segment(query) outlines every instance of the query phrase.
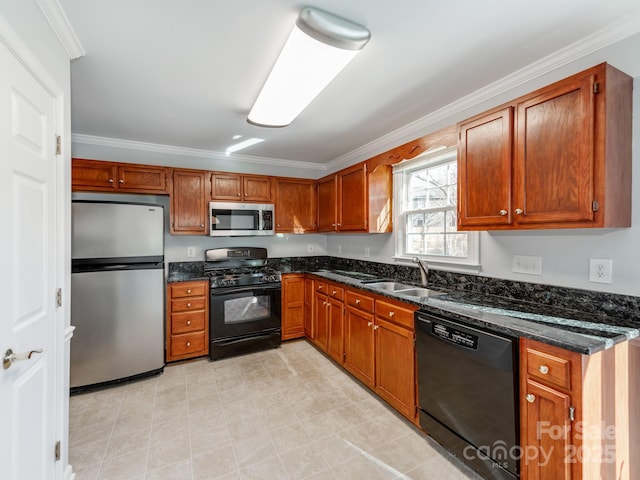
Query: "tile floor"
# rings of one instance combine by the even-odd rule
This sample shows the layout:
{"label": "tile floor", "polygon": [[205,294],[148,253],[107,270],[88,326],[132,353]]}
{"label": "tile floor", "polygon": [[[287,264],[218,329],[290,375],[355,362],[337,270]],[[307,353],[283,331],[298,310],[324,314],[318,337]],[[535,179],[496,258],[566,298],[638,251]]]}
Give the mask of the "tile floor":
{"label": "tile floor", "polygon": [[380,480],[393,479],[436,480],[480,479],[470,471],[305,341],[285,343],[281,348],[212,362],[204,359],[169,366],[158,376],[91,393],[72,395],[70,403],[70,457],[77,479],[248,480],[303,480]]}

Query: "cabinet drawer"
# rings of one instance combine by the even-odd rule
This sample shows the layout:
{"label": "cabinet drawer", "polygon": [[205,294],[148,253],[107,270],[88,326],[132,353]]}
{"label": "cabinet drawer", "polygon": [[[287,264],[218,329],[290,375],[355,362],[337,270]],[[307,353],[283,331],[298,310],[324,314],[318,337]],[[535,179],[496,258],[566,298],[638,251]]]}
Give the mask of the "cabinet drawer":
{"label": "cabinet drawer", "polygon": [[344,297],[344,289],[340,287],[338,287],[334,285],[329,284],[327,287],[329,296],[337,300],[342,301]]}
{"label": "cabinet drawer", "polygon": [[552,384],[567,389],[571,389],[571,360],[558,357],[548,353],[536,350],[532,348],[526,348],[527,373],[530,377],[534,377],[546,384]]}
{"label": "cabinet drawer", "polygon": [[414,310],[403,308],[391,303],[379,300],[376,300],[375,304],[376,316],[385,320],[388,320],[404,326],[413,330],[414,328]]}
{"label": "cabinet drawer", "polygon": [[206,282],[187,282],[181,282],[174,284],[170,284],[170,297],[173,298],[187,297],[198,296],[204,296],[206,292],[207,288]]}
{"label": "cabinet drawer", "polygon": [[205,307],[205,297],[195,297],[193,298],[188,298],[171,300],[171,311],[175,313],[176,312],[203,310]]}
{"label": "cabinet drawer", "polygon": [[178,334],[192,332],[205,329],[205,318],[204,311],[200,311],[198,312],[191,312],[172,314],[171,317],[171,334]]}
{"label": "cabinet drawer", "polygon": [[175,335],[171,337],[171,356],[176,357],[205,351],[206,341],[205,332],[199,332],[195,333],[191,333],[179,335]]}
{"label": "cabinet drawer", "polygon": [[374,302],[373,298],[348,290],[347,289],[346,296],[346,301],[347,305],[364,311],[370,313],[374,313]]}
{"label": "cabinet drawer", "polygon": [[314,288],[316,292],[319,292],[327,295],[328,287],[326,282],[321,282],[315,281]]}

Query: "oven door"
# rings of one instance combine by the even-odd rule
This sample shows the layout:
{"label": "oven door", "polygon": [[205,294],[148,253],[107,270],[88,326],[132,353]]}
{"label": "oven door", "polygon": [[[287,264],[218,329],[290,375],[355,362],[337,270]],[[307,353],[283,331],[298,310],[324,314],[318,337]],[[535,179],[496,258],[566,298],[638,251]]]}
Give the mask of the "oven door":
{"label": "oven door", "polygon": [[211,289],[210,304],[210,340],[231,338],[257,334],[261,332],[277,330],[279,336],[281,325],[281,283],[267,285],[221,288]]}

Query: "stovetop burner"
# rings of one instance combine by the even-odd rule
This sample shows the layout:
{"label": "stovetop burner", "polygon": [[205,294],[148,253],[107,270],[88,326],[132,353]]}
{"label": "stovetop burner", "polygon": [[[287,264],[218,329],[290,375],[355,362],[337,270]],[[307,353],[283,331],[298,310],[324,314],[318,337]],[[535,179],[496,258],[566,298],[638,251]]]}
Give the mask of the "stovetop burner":
{"label": "stovetop burner", "polygon": [[212,289],[226,287],[281,283],[281,273],[273,268],[266,266],[267,260],[266,249],[250,247],[242,248],[223,248],[206,250],[205,257],[204,275],[210,278],[210,285]]}

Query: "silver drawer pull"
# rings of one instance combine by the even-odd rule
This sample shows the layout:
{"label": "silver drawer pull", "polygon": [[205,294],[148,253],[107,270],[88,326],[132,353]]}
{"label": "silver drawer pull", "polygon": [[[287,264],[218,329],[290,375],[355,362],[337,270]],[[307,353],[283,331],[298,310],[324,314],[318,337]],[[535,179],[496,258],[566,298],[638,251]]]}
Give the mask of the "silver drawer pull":
{"label": "silver drawer pull", "polygon": [[541,365],[538,369],[541,374],[548,374],[549,372],[549,367],[545,365]]}
{"label": "silver drawer pull", "polygon": [[191,307],[191,303],[188,303],[187,306],[189,309]]}
{"label": "silver drawer pull", "polygon": [[390,311],[389,313],[389,317],[393,317],[395,316],[395,312],[394,311]]}
{"label": "silver drawer pull", "polygon": [[373,326],[372,325],[372,322],[368,322],[367,325],[369,327]]}
{"label": "silver drawer pull", "polygon": [[186,323],[186,325],[191,325],[191,321],[189,319]]}
{"label": "silver drawer pull", "polygon": [[508,211],[503,209],[499,211],[499,214],[502,216],[506,216],[508,212],[506,212]]}
{"label": "silver drawer pull", "polygon": [[535,395],[530,393],[528,394],[527,394],[525,398],[529,403],[533,403],[536,399]]}
{"label": "silver drawer pull", "polygon": [[361,302],[361,300],[360,299],[356,299],[355,302],[356,304],[360,304]]}
{"label": "silver drawer pull", "polygon": [[9,369],[14,362],[27,360],[31,359],[32,355],[36,353],[43,353],[43,348],[39,348],[33,350],[17,354],[16,354],[10,349],[7,350],[3,359],[3,369]]}
{"label": "silver drawer pull", "polygon": [[187,294],[189,294],[193,291],[190,289],[189,289],[187,290]]}
{"label": "silver drawer pull", "polygon": [[186,344],[187,347],[190,347],[191,345],[190,341],[189,343],[188,341]]}

